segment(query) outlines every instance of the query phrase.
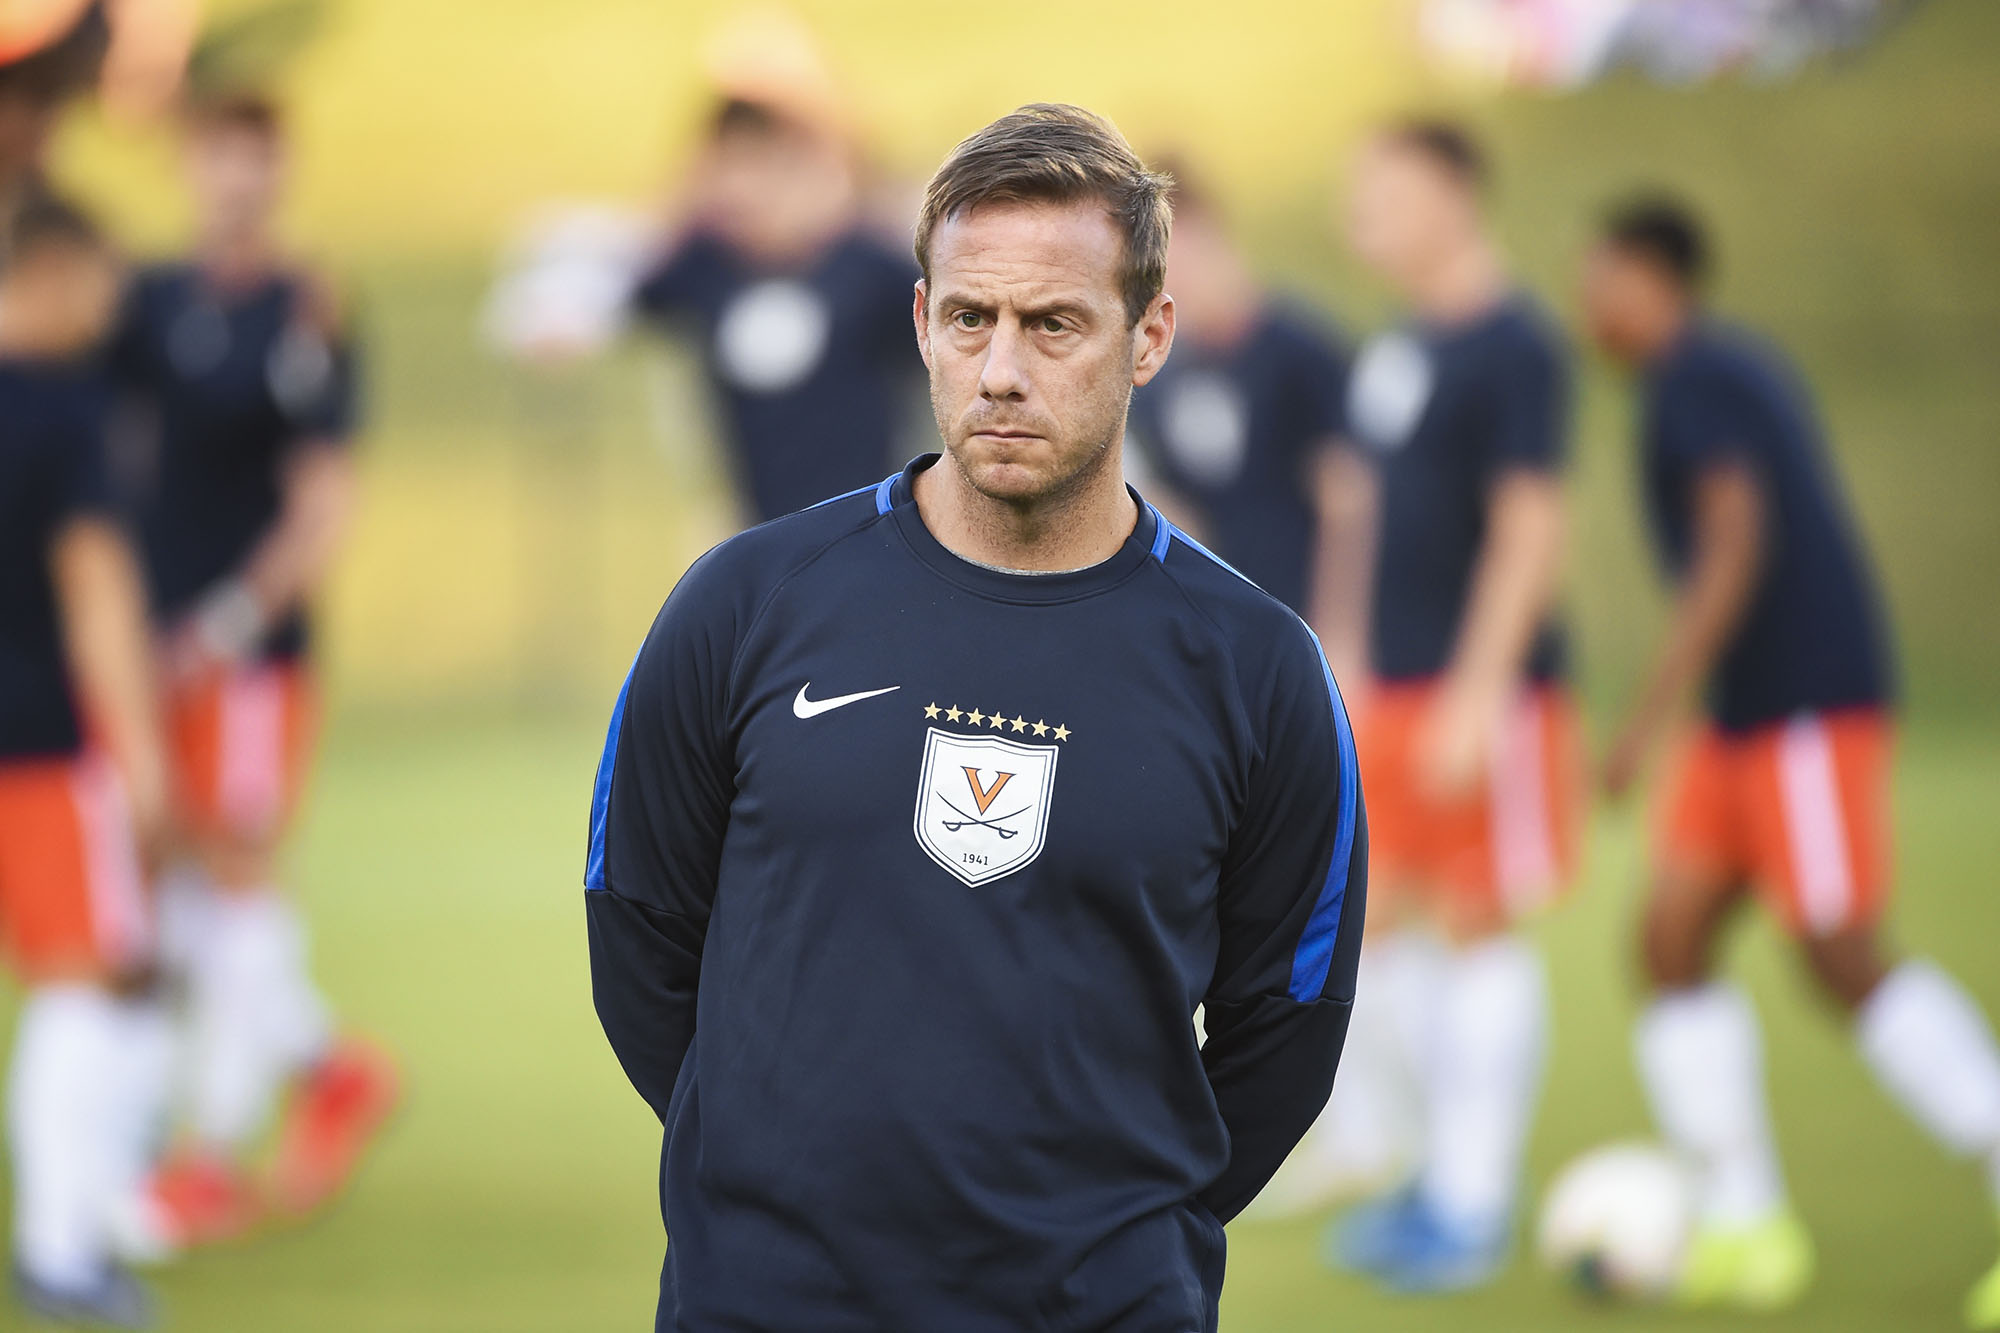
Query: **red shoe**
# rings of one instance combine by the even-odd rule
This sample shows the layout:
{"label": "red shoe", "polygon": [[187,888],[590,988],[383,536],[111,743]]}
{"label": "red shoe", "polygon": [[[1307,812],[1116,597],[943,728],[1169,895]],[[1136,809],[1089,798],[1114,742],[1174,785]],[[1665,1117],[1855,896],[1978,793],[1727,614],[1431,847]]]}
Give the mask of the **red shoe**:
{"label": "red shoe", "polygon": [[262,1199],[246,1171],[229,1159],[196,1151],[174,1154],[157,1168],[145,1188],[145,1211],[164,1253],[233,1240],[245,1235],[263,1215]]}
{"label": "red shoe", "polygon": [[399,1096],[399,1078],[390,1056],[370,1043],[347,1037],[301,1079],[287,1110],[269,1180],[270,1199],[277,1211],[296,1218],[316,1210],[336,1196],[351,1178],[366,1147],[385,1123]]}

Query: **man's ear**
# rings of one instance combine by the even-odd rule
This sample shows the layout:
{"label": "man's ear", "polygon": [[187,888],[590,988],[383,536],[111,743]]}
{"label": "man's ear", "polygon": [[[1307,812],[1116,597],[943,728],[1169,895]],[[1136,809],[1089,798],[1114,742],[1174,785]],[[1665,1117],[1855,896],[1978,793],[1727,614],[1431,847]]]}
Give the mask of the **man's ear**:
{"label": "man's ear", "polygon": [[925,281],[920,278],[914,284],[913,318],[920,354],[928,370],[931,366],[931,350],[927,311],[927,289]]}
{"label": "man's ear", "polygon": [[1133,386],[1143,386],[1153,379],[1167,360],[1173,342],[1176,324],[1176,309],[1171,295],[1163,291],[1155,297],[1132,331],[1134,357]]}

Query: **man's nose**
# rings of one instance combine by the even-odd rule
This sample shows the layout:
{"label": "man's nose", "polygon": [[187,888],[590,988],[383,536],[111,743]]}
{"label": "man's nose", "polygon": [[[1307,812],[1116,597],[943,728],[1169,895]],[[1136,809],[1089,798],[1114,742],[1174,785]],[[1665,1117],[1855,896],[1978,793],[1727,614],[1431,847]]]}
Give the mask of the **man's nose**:
{"label": "man's nose", "polygon": [[1025,396],[1027,381],[1023,371],[1024,338],[1019,330],[1004,323],[995,329],[988,342],[979,386],[982,397],[995,401],[1017,401]]}

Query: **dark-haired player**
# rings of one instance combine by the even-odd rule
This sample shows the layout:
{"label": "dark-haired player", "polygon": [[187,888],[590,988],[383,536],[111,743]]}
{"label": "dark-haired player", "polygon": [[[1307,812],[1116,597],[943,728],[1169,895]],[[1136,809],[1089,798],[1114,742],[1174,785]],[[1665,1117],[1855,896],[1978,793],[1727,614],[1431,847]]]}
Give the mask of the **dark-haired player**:
{"label": "dark-haired player", "polygon": [[1365,964],[1382,1009],[1360,1024],[1409,1038],[1377,1047],[1397,1053],[1423,1104],[1415,1185],[1345,1218],[1333,1239],[1336,1259],[1408,1290],[1446,1289],[1484,1281],[1504,1257],[1525,1143],[1539,1092],[1548,1020],[1542,961],[1515,925],[1557,891],[1573,866],[1579,813],[1580,755],[1554,601],[1562,561],[1569,357],[1550,319],[1511,279],[1484,219],[1485,158],[1466,132],[1449,124],[1412,121],[1376,133],[1361,151],[1352,182],[1349,227],[1355,251],[1408,302],[1408,320],[1364,346],[1351,375],[1346,426],[1377,463],[1370,646],[1372,687],[1356,704],[1357,734],[1368,777],[1382,909]]}
{"label": "dark-haired player", "polygon": [[152,958],[152,930],[134,838],[156,843],[166,815],[167,776],[149,667],[144,595],[136,562],[117,520],[104,445],[104,396],[88,365],[116,305],[118,267],[86,218],[46,196],[17,208],[0,232],[9,259],[0,269],[0,942],[26,989],[8,1076],[8,1143],[12,1157],[14,1281],[23,1303],[42,1316],[123,1327],[147,1326],[146,1295],[114,1263],[110,1217],[136,1185],[149,1093],[140,1083],[163,1070],[144,1050],[160,1046],[160,1018],[138,999]]}
{"label": "dark-haired player", "polygon": [[[187,1243],[229,1234],[248,1224],[265,1197],[287,1212],[309,1208],[335,1191],[393,1100],[394,1078],[384,1058],[364,1043],[339,1038],[307,971],[302,922],[275,880],[274,856],[290,819],[310,757],[317,705],[307,658],[306,610],[329,570],[353,503],[353,463],[346,444],[354,426],[353,341],[326,286],[284,259],[274,228],[287,154],[277,109],[255,97],[207,103],[190,111],[185,150],[198,230],[192,259],[144,269],[132,285],[114,346],[113,371],[129,412],[146,427],[139,518],[155,616],[163,638],[177,812],[190,860],[162,886],[166,961],[187,975],[191,1049],[187,1080],[189,1145],[162,1169],[154,1190],[172,1241]],[[293,1090],[269,1189],[253,1188],[243,1159],[287,1084]]]}
{"label": "dark-haired player", "polygon": [[[1326,521],[1324,471],[1336,467],[1347,375],[1346,352],[1338,337],[1312,316],[1277,299],[1258,282],[1218,207],[1176,163],[1168,281],[1179,316],[1175,355],[1154,380],[1133,395],[1134,475],[1170,504],[1169,512],[1185,511],[1190,530],[1250,579],[1317,625],[1332,649],[1359,639],[1359,621],[1345,638],[1337,631],[1340,612],[1366,605],[1364,597],[1344,596],[1317,577],[1322,544],[1350,527]],[[1352,570],[1356,560],[1327,561],[1336,570]]]}
{"label": "dark-haired player", "polygon": [[852,148],[838,130],[804,110],[781,102],[726,96],[714,112],[704,150],[691,177],[683,229],[637,286],[633,301],[646,316],[669,325],[691,325],[720,408],[731,465],[749,516],[758,521],[790,513],[881,473],[922,373],[906,324],[913,271],[907,256],[876,236],[860,219],[858,172]]}
{"label": "dark-haired player", "polygon": [[1228,1221],[1259,1191],[1322,1105],[1340,1055],[1363,916],[1366,834],[1355,753],[1330,672],[1300,618],[1181,536],[1122,482],[1122,444],[1130,396],[1168,357],[1175,315],[1163,284],[1169,226],[1164,186],[1107,123],[1075,107],[1027,106],[962,142],[932,179],[917,228],[914,318],[944,447],[878,483],[737,536],[696,563],[663,607],[618,698],[594,793],[585,885],[597,1010],[627,1073],[665,1125],[660,1184],[669,1233],[656,1328],[1214,1330]]}
{"label": "dark-haired player", "polygon": [[[1641,373],[1642,475],[1656,545],[1677,592],[1668,633],[1605,766],[1606,787],[1621,794],[1665,739],[1690,691],[1704,690],[1707,718],[1681,750],[1664,787],[1642,949],[1653,997],[1637,1028],[1637,1059],[1659,1126],[1701,1168],[1703,1221],[1682,1282],[1690,1301],[1766,1309],[1793,1302],[1811,1281],[1812,1247],[1788,1204],[1767,1121],[1757,1026],[1746,996],[1711,973],[1714,947],[1734,908],[1754,892],[1792,935],[1816,981],[1849,1013],[1862,1055],[1888,1091],[1947,1148],[1980,1161],[2000,1198],[2000,1054],[1978,1005],[1933,962],[1897,959],[1881,937],[1889,886],[1891,672],[1889,640],[1869,566],[1804,386],[1773,347],[1704,313],[1699,299],[1709,246],[1695,216],[1667,198],[1635,201],[1611,214],[1585,266],[1584,304],[1593,339],[1610,355]],[[2000,1266],[1993,1268],[1967,1301],[1973,1327],[2000,1327]]]}

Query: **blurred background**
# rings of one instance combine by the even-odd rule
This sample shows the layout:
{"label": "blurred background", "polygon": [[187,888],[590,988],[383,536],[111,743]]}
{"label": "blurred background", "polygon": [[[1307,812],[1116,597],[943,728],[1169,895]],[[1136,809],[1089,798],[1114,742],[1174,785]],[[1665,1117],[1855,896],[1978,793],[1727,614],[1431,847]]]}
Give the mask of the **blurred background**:
{"label": "blurred background", "polygon": [[[578,897],[591,773],[623,666],[682,568],[736,522],[709,407],[687,346],[638,334],[591,358],[538,365],[498,355],[486,333],[494,277],[554,208],[647,218],[688,162],[707,117],[718,42],[790,41],[788,22],[703,0],[342,0],[285,9],[281,93],[297,142],[289,239],[352,292],[369,364],[361,518],[322,618],[332,715],[292,868],[313,917],[322,980],[352,1018],[402,1052],[412,1087],[402,1119],[342,1210],[310,1230],[198,1256],[161,1281],[175,1328],[221,1330],[588,1330],[645,1327],[658,1257],[653,1121],[603,1045],[590,1008]],[[1387,297],[1346,254],[1334,218],[1347,153],[1371,122],[1412,108],[1462,114],[1494,148],[1499,230],[1528,283],[1569,319],[1577,264],[1604,201],[1637,184],[1668,184],[1708,211],[1722,246],[1717,306],[1774,334],[1811,377],[1889,592],[1907,689],[1899,778],[1899,933],[2000,1009],[2000,522],[2000,4],[1813,4],[1817,27],[1731,27],[1730,14],[1785,7],[1710,3],[1640,60],[1610,57],[1590,19],[1624,5],[1374,1],[1080,4],[1019,0],[999,11],[874,0],[796,4],[844,96],[890,215],[960,136],[1026,100],[1075,101],[1113,117],[1143,152],[1170,149],[1201,168],[1271,279],[1361,335],[1384,321]],[[1762,1326],[1813,1330],[1948,1327],[1965,1280],[1991,1258],[1978,1183],[1943,1159],[1882,1098],[1760,922],[1738,938],[1739,964],[1764,1012],[1779,1136],[1825,1270],[1805,1305]],[[1646,1126],[1629,1059],[1629,917],[1639,884],[1638,811],[1597,812],[1582,893],[1536,930],[1550,950],[1558,1036],[1529,1169],[1538,1181],[1580,1149]],[[1669,1311],[1594,1309],[1528,1262],[1485,1292],[1427,1303],[1390,1301],[1321,1268],[1315,1222],[1234,1226],[1223,1324],[1231,1330],[1726,1327]],[[1627,386],[1586,360],[1578,421],[1572,592],[1587,702],[1600,720],[1629,695],[1659,611],[1637,503]],[[188,221],[171,131],[84,105],[61,128],[53,172],[141,256],[182,245]],[[222,25],[271,6],[211,0],[202,21]]]}

